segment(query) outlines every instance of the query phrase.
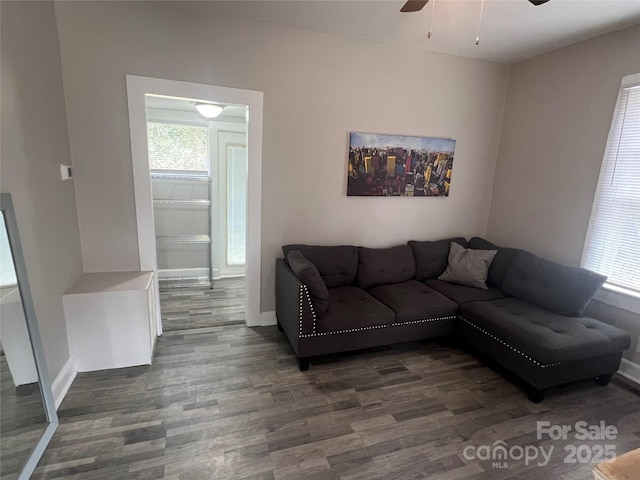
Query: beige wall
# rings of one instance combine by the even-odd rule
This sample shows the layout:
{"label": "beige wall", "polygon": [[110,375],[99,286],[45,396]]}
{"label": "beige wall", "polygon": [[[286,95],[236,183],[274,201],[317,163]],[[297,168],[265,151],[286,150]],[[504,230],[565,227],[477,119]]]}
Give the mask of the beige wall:
{"label": "beige wall", "polygon": [[[490,239],[501,245],[522,247],[543,256],[571,265],[579,265],[603,155],[620,83],[623,76],[640,72],[640,27],[634,27],[563,48],[512,66],[495,178],[488,233]],[[640,363],[640,353],[634,352],[640,330],[640,315],[616,309],[594,301],[590,309],[590,314],[628,330],[634,338],[633,347],[624,354]]]}
{"label": "beige wall", "polygon": [[640,72],[640,27],[634,27],[563,48],[512,66],[506,104],[488,228],[490,238],[500,244],[520,246],[539,254],[572,265],[579,265],[601,163],[620,83],[623,76]]}
{"label": "beige wall", "polygon": [[0,183],[2,193],[12,193],[35,308],[51,379],[55,379],[69,356],[61,296],[82,273],[79,232],[73,181],[61,182],[59,163],[70,163],[70,150],[65,109],[58,39],[53,4],[45,2],[3,2],[1,6],[1,145]]}
{"label": "beige wall", "polygon": [[[397,245],[410,239],[435,239],[450,235],[485,234],[508,72],[507,66],[354,40],[268,24],[221,19],[205,13],[155,2],[63,2],[56,5],[73,158],[78,180],[77,191],[85,271],[138,269],[138,260],[125,82],[125,73],[264,91],[263,195],[262,200],[262,311],[274,311],[274,264],[283,243],[299,242],[322,244],[349,243],[377,246]],[[346,197],[346,157],[349,131],[452,137],[458,140],[450,198],[411,198],[367,199]]]}

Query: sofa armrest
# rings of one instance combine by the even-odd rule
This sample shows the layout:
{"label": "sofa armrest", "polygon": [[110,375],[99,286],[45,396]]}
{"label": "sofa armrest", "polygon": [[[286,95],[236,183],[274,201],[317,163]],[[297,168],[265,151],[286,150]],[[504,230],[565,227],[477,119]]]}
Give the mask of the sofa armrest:
{"label": "sofa armrest", "polygon": [[300,281],[300,280],[284,261],[280,258],[276,260],[276,313],[278,322],[285,332],[294,349],[297,353],[297,342],[301,335],[310,334],[314,333],[316,320],[316,315],[307,286]]}

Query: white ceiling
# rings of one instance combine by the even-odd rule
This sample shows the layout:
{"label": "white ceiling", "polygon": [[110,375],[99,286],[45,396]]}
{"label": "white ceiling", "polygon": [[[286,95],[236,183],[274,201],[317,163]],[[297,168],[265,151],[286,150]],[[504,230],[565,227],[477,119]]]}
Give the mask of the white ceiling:
{"label": "white ceiling", "polygon": [[[512,64],[573,43],[640,23],[640,0],[552,0],[540,6],[534,6],[527,0],[484,0],[484,8],[480,30],[481,44],[475,45],[481,4],[481,0],[431,0],[422,11],[413,13],[400,13],[404,1],[372,0],[367,1],[355,0],[328,1],[306,0],[288,1],[206,0],[174,2],[180,6],[198,9],[221,15],[287,25],[336,35],[428,50],[508,64]],[[433,7],[432,39],[426,38]]]}

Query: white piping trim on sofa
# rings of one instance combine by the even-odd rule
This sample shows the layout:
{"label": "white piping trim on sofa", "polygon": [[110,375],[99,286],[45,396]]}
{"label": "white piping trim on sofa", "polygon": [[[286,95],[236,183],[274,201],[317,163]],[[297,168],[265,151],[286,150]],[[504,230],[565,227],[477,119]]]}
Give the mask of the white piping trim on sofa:
{"label": "white piping trim on sofa", "polygon": [[304,336],[303,331],[303,306],[304,296],[306,296],[307,302],[311,312],[313,320],[313,327],[312,331],[314,335],[316,332],[316,322],[317,318],[314,307],[312,300],[311,302],[310,294],[308,288],[306,284],[301,284],[299,290],[299,335],[300,337]]}
{"label": "white piping trim on sofa", "polygon": [[379,325],[375,325],[350,329],[348,329],[330,332],[307,334],[300,334],[299,338],[308,338],[355,332],[368,330],[388,328],[420,323],[426,323],[438,321],[456,319],[456,315],[451,316],[433,318],[389,324]]}
{"label": "white piping trim on sofa", "polygon": [[476,329],[489,336],[494,340],[505,346],[524,357],[536,365],[542,368],[554,367],[560,365],[565,362],[558,362],[547,364],[543,364],[524,353],[483,329],[464,318],[460,316],[458,318]]}
{"label": "white piping trim on sofa", "polygon": [[56,411],[62,402],[77,375],[73,358],[69,358],[52,383],[52,389],[55,402]]}

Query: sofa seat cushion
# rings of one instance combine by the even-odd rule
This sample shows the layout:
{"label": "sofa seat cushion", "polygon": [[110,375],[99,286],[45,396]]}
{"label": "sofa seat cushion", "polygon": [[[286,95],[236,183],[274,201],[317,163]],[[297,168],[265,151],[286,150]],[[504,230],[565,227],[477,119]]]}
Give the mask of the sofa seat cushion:
{"label": "sofa seat cushion", "polygon": [[498,341],[542,366],[547,366],[620,352],[630,346],[630,335],[616,327],[588,317],[570,317],[558,314],[515,298],[505,298],[496,300],[465,303],[459,307],[461,320],[474,327],[478,335],[485,335],[491,337],[491,341]]}
{"label": "sofa seat cushion", "polygon": [[286,259],[290,251],[297,250],[301,252],[318,270],[327,287],[329,288],[350,285],[354,283],[358,264],[358,256],[357,247],[345,245],[339,246],[317,246],[311,245],[294,244],[281,247]]}
{"label": "sofa seat cushion", "polygon": [[436,279],[430,279],[423,282],[429,287],[439,292],[459,304],[475,301],[484,301],[493,300],[506,297],[506,295],[496,288],[490,287],[487,289],[482,289],[454,284]]}
{"label": "sofa seat cushion", "polygon": [[387,325],[393,324],[395,317],[394,312],[359,287],[346,286],[327,289],[329,293],[329,308],[325,313],[318,315],[316,322],[316,332],[324,333]]}
{"label": "sofa seat cushion", "polygon": [[394,311],[396,323],[400,323],[419,320],[452,316],[456,315],[458,308],[456,303],[422,283],[414,280],[395,284],[377,286],[370,289],[370,294]]}

